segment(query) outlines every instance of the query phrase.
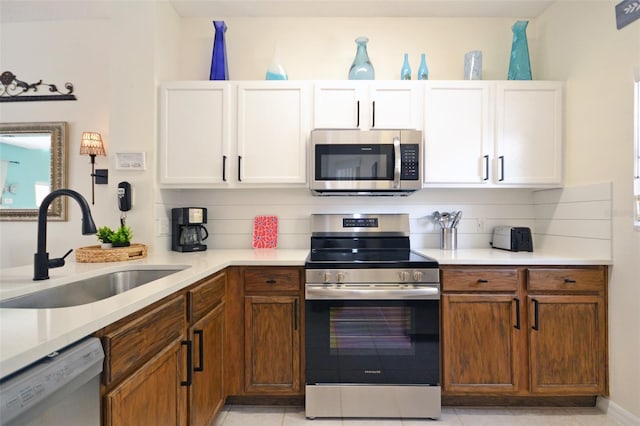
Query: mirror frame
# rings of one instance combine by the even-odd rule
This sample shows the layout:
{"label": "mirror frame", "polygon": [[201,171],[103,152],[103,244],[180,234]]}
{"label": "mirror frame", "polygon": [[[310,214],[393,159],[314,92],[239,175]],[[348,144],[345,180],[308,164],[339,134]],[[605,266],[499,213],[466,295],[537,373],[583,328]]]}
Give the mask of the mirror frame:
{"label": "mirror frame", "polygon": [[[21,123],[0,123],[0,133],[47,133],[51,135],[51,158],[50,168],[51,172],[50,181],[52,191],[66,187],[67,179],[67,122],[23,122]],[[33,209],[0,209],[0,221],[37,221],[38,215],[38,207]],[[47,214],[49,221],[67,221],[67,197],[58,197],[52,201]]]}

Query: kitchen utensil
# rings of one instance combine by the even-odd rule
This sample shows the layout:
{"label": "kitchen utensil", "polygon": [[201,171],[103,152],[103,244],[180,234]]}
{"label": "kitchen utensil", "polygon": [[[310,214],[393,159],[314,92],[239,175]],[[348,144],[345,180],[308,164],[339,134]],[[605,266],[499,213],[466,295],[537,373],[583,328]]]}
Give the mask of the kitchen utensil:
{"label": "kitchen utensil", "polygon": [[450,217],[451,219],[450,213],[446,212],[443,212],[441,215],[441,226],[444,228],[449,228],[450,222]]}
{"label": "kitchen utensil", "polygon": [[460,210],[455,213],[451,228],[456,228],[460,220],[462,215],[462,211]]}

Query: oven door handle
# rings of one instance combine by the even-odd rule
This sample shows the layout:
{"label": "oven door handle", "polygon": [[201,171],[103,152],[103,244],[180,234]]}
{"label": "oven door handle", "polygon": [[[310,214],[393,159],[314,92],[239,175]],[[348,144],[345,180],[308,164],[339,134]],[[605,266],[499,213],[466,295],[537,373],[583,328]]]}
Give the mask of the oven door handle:
{"label": "oven door handle", "polygon": [[400,189],[401,165],[401,157],[400,140],[397,136],[393,138],[394,156],[394,174],[393,189]]}
{"label": "oven door handle", "polygon": [[320,285],[320,286],[307,285],[305,296],[307,300],[338,299],[347,299],[378,300],[382,299],[391,300],[418,299],[416,300],[436,300],[440,298],[440,292],[438,287],[428,287],[405,289],[375,289],[333,288]]}

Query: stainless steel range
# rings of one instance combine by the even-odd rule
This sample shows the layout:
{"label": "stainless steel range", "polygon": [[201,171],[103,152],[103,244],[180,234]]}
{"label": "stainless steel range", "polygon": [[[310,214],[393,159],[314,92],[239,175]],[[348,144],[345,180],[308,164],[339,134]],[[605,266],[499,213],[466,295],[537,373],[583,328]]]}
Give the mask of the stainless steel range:
{"label": "stainless steel range", "polygon": [[305,410],[307,418],[326,417],[361,417],[438,418],[441,411],[440,397],[439,320],[440,299],[439,268],[438,261],[411,251],[409,237],[409,217],[405,214],[352,214],[348,215],[312,215],[311,251],[306,262],[306,327],[305,331],[306,367]]}

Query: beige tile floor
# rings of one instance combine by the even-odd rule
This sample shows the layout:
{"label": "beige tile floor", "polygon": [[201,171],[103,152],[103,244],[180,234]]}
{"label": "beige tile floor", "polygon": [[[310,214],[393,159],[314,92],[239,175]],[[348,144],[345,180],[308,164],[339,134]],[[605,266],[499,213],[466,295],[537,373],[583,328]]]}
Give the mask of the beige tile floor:
{"label": "beige tile floor", "polygon": [[214,426],[237,426],[241,425],[262,426],[294,426],[298,425],[321,426],[354,426],[361,425],[384,426],[427,426],[446,425],[469,426],[483,425],[518,426],[544,426],[548,425],[569,426],[616,426],[618,423],[595,407],[573,408],[555,408],[503,407],[475,408],[467,407],[463,408],[443,407],[441,418],[437,420],[363,419],[319,419],[309,420],[305,418],[303,407],[272,407],[227,405],[223,409]]}

